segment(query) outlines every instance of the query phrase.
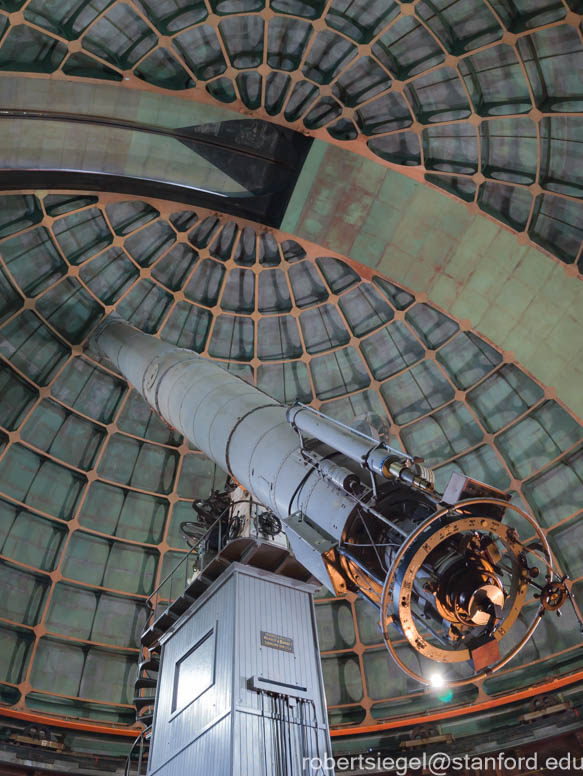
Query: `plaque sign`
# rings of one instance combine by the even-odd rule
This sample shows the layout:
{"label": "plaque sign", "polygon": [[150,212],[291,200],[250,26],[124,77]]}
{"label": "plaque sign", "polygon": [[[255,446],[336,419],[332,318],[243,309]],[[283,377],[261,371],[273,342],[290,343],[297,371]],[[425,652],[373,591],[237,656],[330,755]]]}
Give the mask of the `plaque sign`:
{"label": "plaque sign", "polygon": [[261,631],[261,645],[274,649],[290,653],[294,652],[293,640],[291,638],[264,631]]}

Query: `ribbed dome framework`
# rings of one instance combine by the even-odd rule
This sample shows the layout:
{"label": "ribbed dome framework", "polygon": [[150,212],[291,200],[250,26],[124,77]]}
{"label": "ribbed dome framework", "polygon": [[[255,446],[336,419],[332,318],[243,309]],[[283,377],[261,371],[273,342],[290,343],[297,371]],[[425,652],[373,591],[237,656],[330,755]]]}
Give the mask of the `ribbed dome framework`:
{"label": "ribbed dome framework", "polygon": [[582,162],[583,50],[581,24],[582,0],[402,0],[201,0],[71,0],[51,4],[42,0],[0,0],[0,70],[90,81],[97,79],[159,91],[168,90],[216,102],[318,135],[379,160],[416,169],[421,177],[514,229],[581,273],[582,213]]}
{"label": "ribbed dome framework", "polygon": [[[478,252],[482,226],[493,219],[517,234],[518,251],[532,244],[520,270],[531,286],[541,285],[540,263],[553,262],[554,295],[536,304],[536,337],[545,324],[556,339],[542,339],[552,362],[554,342],[563,360],[579,350],[556,343],[583,321],[574,292],[565,302],[570,326],[557,325],[556,291],[571,293],[583,275],[583,1],[576,0],[0,0],[0,189],[0,214],[0,645],[0,720],[59,714],[69,749],[111,755],[127,751],[126,740],[84,738],[73,731],[75,719],[123,729],[134,724],[133,687],[147,596],[187,551],[178,526],[194,517],[191,502],[223,484],[225,475],[163,423],[119,375],[87,348],[87,339],[103,317],[114,310],[141,329],[211,358],[286,403],[301,399],[348,423],[372,425],[436,469],[438,488],[455,469],[503,489],[536,516],[546,532],[560,569],[576,580],[574,593],[583,603],[583,437],[581,421],[513,356],[431,301],[367,267],[366,240],[375,239],[403,262],[415,262],[384,229],[361,230],[354,213],[370,170],[391,176],[383,185],[394,190],[405,174],[444,193],[421,192],[475,221],[475,231],[460,248]],[[565,683],[556,699],[583,706],[583,656],[577,623],[566,606],[561,621],[548,616],[524,651],[502,673],[443,698],[412,683],[391,664],[371,609],[355,597],[332,598],[322,592],[316,604],[330,718],[337,752],[383,748],[390,734],[396,750],[411,724],[439,718],[439,733],[482,746],[487,739],[510,748],[533,689],[557,678]],[[333,144],[334,161],[318,174],[299,215],[286,221],[296,236],[224,214],[234,213],[278,225],[303,158],[287,132],[240,118],[263,119]],[[352,224],[351,249],[329,240],[318,219],[306,224],[311,206]],[[503,285],[491,253],[483,252],[474,284]],[[252,123],[288,138],[279,145],[256,146]],[[459,267],[447,276],[448,288],[471,274],[469,258],[456,251]],[[388,203],[370,191],[371,223],[382,223]],[[364,170],[356,194],[348,182],[355,157],[337,150],[355,151]],[[514,238],[500,229],[507,241],[497,264],[511,264]],[[311,239],[333,245],[351,259],[298,238],[301,229]],[[562,384],[549,372],[559,395],[578,378],[576,368]],[[318,198],[333,179],[343,198]],[[442,271],[439,249],[420,268]],[[262,196],[280,199],[280,210],[262,210]],[[278,178],[277,165],[289,168],[289,189]],[[212,211],[177,203],[206,203]],[[519,333],[530,325],[517,314]],[[166,595],[182,592],[178,579]],[[256,149],[256,167],[244,155]],[[132,195],[93,192],[96,187]]]}
{"label": "ribbed dome framework", "polygon": [[[0,333],[1,436],[0,501],[0,697],[7,707],[129,724],[133,721],[132,690],[145,598],[185,552],[178,525],[193,517],[191,502],[223,483],[223,475],[153,415],[140,397],[85,348],[87,338],[104,315],[114,310],[142,329],[211,358],[285,402],[306,401],[347,422],[364,421],[385,429],[393,442],[436,467],[438,487],[456,469],[511,492],[515,500],[531,509],[545,528],[560,568],[581,581],[580,543],[583,529],[583,436],[580,424],[556,398],[503,352],[421,298],[354,263],[286,235],[197,209],[118,195],[24,192],[0,197],[0,279],[3,300]],[[350,596],[342,599],[321,598],[317,604],[322,656],[332,724],[371,723],[444,707],[434,694],[424,693],[393,669],[368,606]],[[450,703],[470,705],[516,691],[543,679],[581,670],[583,661],[576,624],[567,610],[561,622],[547,617],[524,652],[500,675],[455,693]]]}

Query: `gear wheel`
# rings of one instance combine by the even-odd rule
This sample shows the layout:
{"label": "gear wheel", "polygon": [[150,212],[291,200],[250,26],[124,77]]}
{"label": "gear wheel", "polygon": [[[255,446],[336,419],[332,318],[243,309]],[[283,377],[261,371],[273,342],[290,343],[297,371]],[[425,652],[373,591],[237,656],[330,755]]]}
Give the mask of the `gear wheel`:
{"label": "gear wheel", "polygon": [[260,532],[267,537],[274,537],[282,531],[282,524],[279,518],[270,512],[266,512],[258,516],[258,527]]}
{"label": "gear wheel", "polygon": [[544,609],[550,611],[556,611],[561,608],[567,599],[568,593],[566,586],[563,582],[554,581],[547,584],[543,589],[540,596],[541,603]]}

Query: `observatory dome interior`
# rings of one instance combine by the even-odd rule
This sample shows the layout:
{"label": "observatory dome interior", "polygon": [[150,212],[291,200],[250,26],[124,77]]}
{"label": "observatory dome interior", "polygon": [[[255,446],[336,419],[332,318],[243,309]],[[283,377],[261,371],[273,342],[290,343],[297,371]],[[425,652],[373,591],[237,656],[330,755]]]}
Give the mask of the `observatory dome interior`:
{"label": "observatory dome interior", "polygon": [[[143,331],[205,356],[284,403],[304,402],[347,424],[376,431],[435,470],[438,488],[456,470],[502,490],[540,522],[560,570],[574,580],[574,599],[583,602],[583,1],[574,0],[0,0],[0,768],[22,764],[15,737],[46,727],[62,750],[33,751],[37,768],[84,774],[96,758],[103,772],[117,772],[138,729],[132,699],[147,597],[188,551],[179,524],[193,518],[192,503],[223,487],[227,475],[168,426],[87,342],[101,321],[113,311]],[[570,732],[583,705],[583,649],[575,613],[544,617],[532,640],[507,667],[484,681],[441,694],[421,688],[392,665],[372,610],[352,592],[338,598],[322,589],[315,602],[333,748],[337,753],[396,747],[420,726],[464,742],[489,741],[500,749],[519,739],[536,696],[568,710],[528,729],[530,739]],[[186,572],[167,595],[178,595],[190,571]]]}

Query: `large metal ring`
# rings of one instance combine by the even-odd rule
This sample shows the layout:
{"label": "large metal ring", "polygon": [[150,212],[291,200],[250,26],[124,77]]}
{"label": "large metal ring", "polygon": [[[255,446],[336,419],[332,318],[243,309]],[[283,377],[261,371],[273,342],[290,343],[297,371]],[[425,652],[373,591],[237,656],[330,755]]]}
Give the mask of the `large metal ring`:
{"label": "large metal ring", "polygon": [[[552,575],[552,559],[549,545],[538,523],[525,511],[501,499],[483,497],[465,500],[444,508],[427,518],[405,541],[398,550],[384,584],[380,603],[381,627],[386,645],[398,666],[408,675],[422,684],[429,685],[432,681],[410,669],[398,656],[388,631],[388,626],[396,615],[407,639],[418,653],[439,662],[464,662],[470,659],[470,650],[443,650],[428,644],[418,631],[411,614],[410,603],[414,579],[427,555],[440,543],[449,536],[464,530],[482,531],[496,534],[516,560],[523,546],[513,538],[513,529],[492,518],[460,514],[459,509],[484,504],[500,506],[515,511],[531,525],[541,542],[548,575]],[[511,608],[492,636],[498,640],[502,639],[514,624],[522,608],[528,588],[528,582],[514,574],[511,592]],[[448,682],[447,687],[459,687],[483,678],[504,666],[524,647],[540,622],[543,612],[539,610],[520,642],[506,655],[495,663],[465,679]],[[442,530],[438,529],[424,539],[429,527],[443,520]],[[395,597],[396,578],[399,573],[400,579],[398,589],[399,601]]]}

